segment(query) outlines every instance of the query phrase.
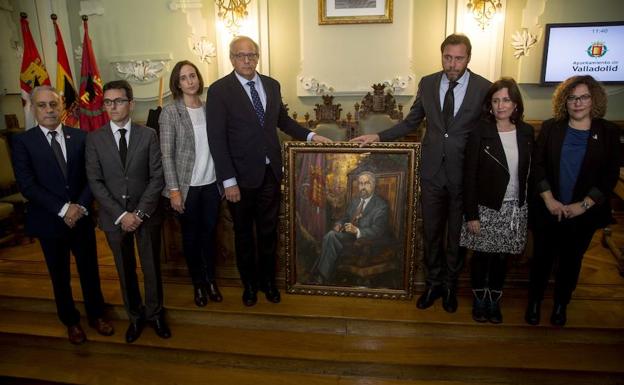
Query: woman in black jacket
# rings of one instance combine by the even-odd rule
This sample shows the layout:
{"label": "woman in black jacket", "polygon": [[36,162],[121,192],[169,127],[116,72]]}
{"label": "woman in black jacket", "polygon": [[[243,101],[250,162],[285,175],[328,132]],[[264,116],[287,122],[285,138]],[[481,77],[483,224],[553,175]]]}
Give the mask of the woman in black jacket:
{"label": "woman in black jacket", "polygon": [[520,92],[515,81],[510,78],[502,78],[491,86],[484,100],[482,118],[474,128],[467,142],[464,164],[464,199],[465,221],[461,234],[461,245],[474,251],[471,260],[471,282],[474,295],[472,315],[476,322],[502,323],[502,317],[500,307],[508,254],[520,254],[524,248],[526,241],[528,214],[526,200],[527,184],[533,139],[533,128],[522,121],[524,108]]}
{"label": "woman in black jacket", "polygon": [[534,326],[540,322],[540,307],[555,258],[558,258],[558,266],[555,276],[554,305],[550,320],[552,325],[563,326],[567,321],[566,309],[578,280],[583,256],[588,247],[596,229],[606,226],[612,220],[609,196],[617,181],[619,173],[619,130],[616,125],[603,119],[607,106],[607,96],[602,86],[591,75],[571,77],[559,85],[553,96],[554,118],[543,123],[534,151],[532,170],[532,177],[536,184],[536,195],[535,204],[531,206],[535,248],[531,265],[529,289],[529,301],[525,316],[526,322]]}

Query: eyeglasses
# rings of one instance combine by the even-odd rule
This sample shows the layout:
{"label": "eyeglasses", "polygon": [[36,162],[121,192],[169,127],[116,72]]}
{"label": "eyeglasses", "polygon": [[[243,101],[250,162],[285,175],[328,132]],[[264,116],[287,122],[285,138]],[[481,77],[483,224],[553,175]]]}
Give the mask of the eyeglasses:
{"label": "eyeglasses", "polygon": [[250,61],[255,61],[259,58],[259,54],[257,53],[246,53],[248,54],[242,53],[239,53],[235,54],[231,54],[231,56],[240,61],[244,61],[246,59]]}
{"label": "eyeglasses", "polygon": [[104,99],[103,102],[104,106],[106,107],[110,107],[114,105],[118,107],[124,105],[130,101],[129,99],[119,98],[112,100],[108,99]]}
{"label": "eyeglasses", "polygon": [[566,100],[568,104],[569,103],[572,104],[580,101],[582,104],[587,103],[590,99],[591,101],[591,95],[589,94],[584,94],[579,96],[571,95],[567,96]]}

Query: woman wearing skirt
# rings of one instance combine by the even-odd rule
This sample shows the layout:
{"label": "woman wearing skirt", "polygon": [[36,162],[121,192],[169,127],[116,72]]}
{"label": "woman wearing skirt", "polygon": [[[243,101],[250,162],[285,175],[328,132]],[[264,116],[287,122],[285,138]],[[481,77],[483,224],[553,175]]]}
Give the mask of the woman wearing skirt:
{"label": "woman wearing skirt", "polygon": [[461,245],[473,251],[471,262],[471,283],[474,296],[472,314],[474,321],[481,322],[501,323],[503,318],[500,308],[507,263],[507,254],[521,254],[526,243],[527,227],[527,184],[533,140],[533,128],[522,121],[524,107],[516,81],[510,78],[502,78],[491,86],[484,100],[482,119],[476,124],[469,138],[465,152],[464,171],[464,201],[465,221],[461,233]]}

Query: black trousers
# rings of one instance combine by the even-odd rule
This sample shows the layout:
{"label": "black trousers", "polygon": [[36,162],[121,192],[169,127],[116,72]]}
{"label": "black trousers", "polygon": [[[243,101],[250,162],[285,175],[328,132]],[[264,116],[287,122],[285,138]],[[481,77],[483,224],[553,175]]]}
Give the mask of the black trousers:
{"label": "black trousers", "polygon": [[74,257],[79,276],[87,317],[92,320],[102,317],[104,312],[104,300],[101,290],[98,266],[95,234],[93,226],[87,222],[91,218],[85,218],[80,220],[75,228],[68,231],[63,236],[52,238],[39,238],[40,243],[51,280],[59,319],[65,326],[72,326],[78,324],[80,320],[80,314],[75,305],[72,294],[70,266],[70,250]]}
{"label": "black trousers", "polygon": [[[159,225],[151,224],[146,220],[136,231],[131,233],[122,231],[106,232],[106,238],[114,256],[116,266],[120,280],[120,285],[126,311],[131,322],[136,322],[140,319],[155,320],[163,314],[163,291],[160,265],[161,229]],[[145,303],[144,305],[139,288],[136,270],[136,262],[134,244],[135,237],[144,279]]]}
{"label": "black trousers", "polygon": [[215,279],[216,241],[216,227],[221,199],[216,182],[208,185],[190,187],[184,203],[185,211],[180,217],[183,247],[189,272],[194,285],[203,284]]}
{"label": "black trousers", "polygon": [[269,165],[266,166],[263,183],[257,188],[240,188],[241,200],[235,203],[228,202],[234,225],[236,255],[237,259],[237,265],[243,284],[257,285],[258,283],[263,284],[270,281],[274,281],[275,277],[277,238],[277,234],[280,200],[280,185]]}
{"label": "black trousers", "polygon": [[504,283],[507,270],[507,254],[503,253],[489,253],[474,251],[470,262],[471,272],[471,284],[473,289],[482,289],[487,288],[498,291],[502,290]]}
{"label": "black trousers", "polygon": [[589,246],[595,230],[593,227],[583,222],[581,217],[569,219],[562,219],[562,222],[549,221],[548,225],[534,231],[534,254],[531,263],[529,289],[529,300],[534,301],[542,301],[555,260],[557,262],[557,268],[555,274],[554,301],[560,304],[567,305],[570,301],[572,294],[576,287],[581,268],[583,256]]}
{"label": "black trousers", "polygon": [[465,249],[459,247],[460,233],[462,224],[463,206],[461,190],[461,186],[453,186],[448,182],[443,164],[439,172],[431,180],[423,180],[421,186],[421,197],[424,237],[424,259],[426,270],[426,285],[432,287],[444,285],[449,288],[455,287],[465,259]]}

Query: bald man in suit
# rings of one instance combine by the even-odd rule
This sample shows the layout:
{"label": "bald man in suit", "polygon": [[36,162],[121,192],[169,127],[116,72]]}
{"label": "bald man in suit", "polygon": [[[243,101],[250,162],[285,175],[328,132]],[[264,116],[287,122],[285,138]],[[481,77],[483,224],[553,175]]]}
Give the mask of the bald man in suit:
{"label": "bald man in suit", "polygon": [[69,342],[80,345],[86,341],[86,336],[80,324],[80,314],[76,308],[72,295],[70,265],[70,251],[74,254],[89,323],[100,334],[108,336],[115,332],[111,323],[104,319],[104,302],[100,285],[92,205],[93,197],[88,185],[85,170],[85,132],[61,124],[62,101],[58,92],[50,86],[35,87],[32,93],[32,108],[39,125],[13,138],[13,164],[19,189],[28,200],[26,214],[26,230],[39,239],[51,279],[59,318],[67,327]]}

